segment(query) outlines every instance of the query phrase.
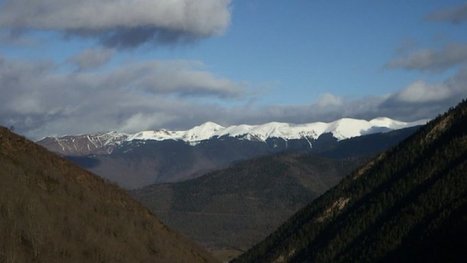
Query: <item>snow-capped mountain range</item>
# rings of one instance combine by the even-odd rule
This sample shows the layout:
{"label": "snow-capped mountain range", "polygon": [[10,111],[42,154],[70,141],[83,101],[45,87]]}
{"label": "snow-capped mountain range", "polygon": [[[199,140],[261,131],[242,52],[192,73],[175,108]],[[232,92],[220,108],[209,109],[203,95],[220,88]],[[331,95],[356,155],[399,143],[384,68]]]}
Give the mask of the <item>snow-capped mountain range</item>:
{"label": "snow-capped mountain range", "polygon": [[332,122],[318,122],[302,124],[295,124],[276,122],[272,122],[260,125],[237,125],[225,127],[212,122],[207,122],[203,124],[184,131],[159,130],[143,131],[132,134],[113,132],[44,138],[39,143],[52,150],[66,154],[76,152],[83,154],[98,154],[111,153],[114,148],[124,142],[128,142],[137,141],[141,142],[148,141],[162,141],[169,140],[182,141],[193,146],[210,139],[230,137],[242,140],[259,141],[265,141],[269,139],[276,138],[285,140],[304,139],[310,141],[316,139],[321,135],[326,133],[330,133],[339,140],[345,139],[378,132],[382,132],[415,126],[424,124],[429,120],[423,120],[412,122],[403,122],[383,117],[373,119],[369,121],[360,119],[345,118]]}
{"label": "snow-capped mountain range", "polygon": [[260,125],[239,125],[224,127],[211,121],[184,131],[157,130],[136,132],[132,134],[115,132],[110,132],[45,138],[37,142],[49,150],[64,156],[82,167],[130,189],[140,187],[157,182],[162,183],[179,181],[200,176],[209,171],[227,167],[233,162],[278,153],[307,152],[340,158],[370,156],[384,150],[410,135],[415,129],[409,129],[391,132],[391,131],[425,124],[426,120],[408,123],[385,118],[377,118],[369,121],[345,118],[330,123],[320,122],[304,124],[294,124],[273,122]]}
{"label": "snow-capped mountain range", "polygon": [[413,122],[404,122],[395,120],[388,118],[376,118],[369,121],[358,119],[344,118],[330,123],[318,122],[303,124],[295,124],[276,122],[272,122],[260,125],[238,125],[225,127],[212,122],[208,122],[185,131],[172,131],[166,130],[144,131],[129,135],[126,139],[127,141],[140,140],[155,140],[159,141],[168,140],[180,140],[194,145],[202,141],[217,137],[218,138],[226,136],[250,140],[266,141],[271,138],[280,138],[286,140],[307,138],[312,139],[317,139],[322,133],[332,133],[334,137],[340,140],[372,133],[400,129],[425,124],[428,120],[424,120]]}

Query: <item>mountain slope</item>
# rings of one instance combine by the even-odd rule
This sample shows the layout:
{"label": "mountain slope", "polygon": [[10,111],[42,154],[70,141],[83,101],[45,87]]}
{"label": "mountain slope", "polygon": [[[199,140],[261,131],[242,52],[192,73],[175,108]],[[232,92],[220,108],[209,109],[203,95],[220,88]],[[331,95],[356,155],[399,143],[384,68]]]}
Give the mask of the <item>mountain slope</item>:
{"label": "mountain slope", "polygon": [[[50,150],[65,156],[82,167],[114,182],[127,189],[133,189],[146,186],[154,183],[177,182],[197,177],[207,172],[228,167],[233,162],[281,152],[294,152],[301,151],[322,153],[332,157],[333,153],[339,153],[339,159],[366,149],[366,154],[373,154],[385,149],[407,135],[405,127],[411,127],[424,121],[406,123],[386,118],[379,118],[368,121],[356,119],[345,118],[329,123],[320,122],[304,124],[294,124],[273,122],[260,125],[241,125],[225,127],[209,122],[185,131],[171,131],[167,130],[145,131],[132,134],[124,134],[115,132],[61,137],[49,137],[37,142]],[[340,151],[339,144],[348,145],[348,140],[377,133],[374,141],[360,140],[366,147],[351,146],[349,150]],[[393,132],[405,130],[397,136],[390,137]]]}
{"label": "mountain slope", "polygon": [[228,167],[233,162],[283,152],[311,152],[333,158],[348,158],[374,155],[398,143],[416,131],[419,127],[412,127],[388,132],[366,135],[338,141],[332,134],[323,134],[317,139],[312,141],[314,147],[310,149],[310,141],[305,139],[297,140],[269,139],[265,142],[242,140],[234,138],[219,138],[207,140],[193,146],[181,141],[168,140],[164,141],[147,141],[143,143],[133,142],[125,142],[115,148],[111,154],[106,154],[82,156],[68,156],[67,158],[84,168],[94,173],[117,183],[121,186],[130,189],[147,186],[154,183],[175,182],[194,178],[211,171]]}
{"label": "mountain slope", "polygon": [[178,183],[155,185],[132,191],[133,195],[161,218],[165,223],[216,252],[223,250],[230,250],[237,254],[247,249],[265,237],[291,215],[299,209],[334,185],[345,175],[355,168],[360,161],[351,159],[345,160],[328,159],[308,154],[279,154],[240,162],[229,168],[213,172],[198,178]]}
{"label": "mountain slope", "polygon": [[106,133],[101,133],[85,135],[81,135],[57,137],[47,137],[37,142],[39,144],[51,151],[64,155],[79,155],[77,156],[93,154],[110,154],[119,144],[127,139],[129,135],[115,132],[110,132]]}
{"label": "mountain slope", "polygon": [[328,192],[297,213],[266,239],[238,258],[237,262],[464,262],[467,246],[467,101],[464,101],[455,108],[433,121],[395,148],[381,155],[356,171]]}
{"label": "mountain slope", "polygon": [[231,138],[220,140],[207,140],[195,146],[191,146],[183,142],[170,140],[164,141],[148,141],[143,144],[138,144],[134,142],[126,142],[109,155],[99,155],[66,157],[79,165],[128,189],[132,189],[158,183],[182,181],[196,177],[213,170],[224,168],[236,161],[276,153],[284,149],[283,147],[275,147],[266,143],[254,141],[244,141]]}
{"label": "mountain slope", "polygon": [[206,262],[213,261],[211,256],[183,237],[167,228],[146,209],[132,199],[122,190],[60,158],[29,141],[8,131],[4,128],[0,128],[0,201],[0,262]]}

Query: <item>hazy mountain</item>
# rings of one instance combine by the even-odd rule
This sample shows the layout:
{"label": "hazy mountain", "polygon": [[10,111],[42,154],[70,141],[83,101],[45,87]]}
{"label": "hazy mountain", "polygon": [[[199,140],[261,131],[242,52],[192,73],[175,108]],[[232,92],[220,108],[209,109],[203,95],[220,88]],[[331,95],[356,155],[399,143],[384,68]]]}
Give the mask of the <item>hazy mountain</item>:
{"label": "hazy mountain", "polygon": [[[130,135],[115,133],[108,133],[93,135],[70,136],[59,138],[47,138],[38,142],[51,150],[64,154],[78,154],[66,157],[79,165],[124,187],[129,189],[141,187],[155,183],[174,182],[194,178],[210,171],[228,167],[232,162],[283,152],[314,152],[333,157],[344,157],[377,153],[398,142],[410,134],[416,128],[409,128],[388,132],[388,130],[412,125],[416,123],[403,123],[388,119],[380,118],[369,122],[361,120],[343,119],[329,124],[321,123],[302,125],[295,125],[280,123],[272,123],[256,126],[241,125],[224,128],[211,122],[183,132],[159,131],[143,132]],[[366,139],[359,139],[357,144],[348,142],[358,137],[340,140],[334,136],[350,136],[380,131],[382,126],[386,133],[379,133]]]}
{"label": "hazy mountain", "polygon": [[145,208],[128,196],[126,192],[96,176],[77,167],[68,161],[60,158],[41,147],[11,132],[4,128],[0,128],[0,212],[0,262],[208,262],[213,261],[210,255],[180,235],[170,230],[156,218]]}
{"label": "hazy mountain", "polygon": [[[131,189],[145,186],[155,183],[182,181],[200,176],[207,172],[229,166],[232,162],[280,152],[285,150],[285,141],[272,139],[267,142],[249,141],[240,140],[233,138],[205,140],[193,147],[184,142],[171,140],[161,141],[148,141],[144,143],[136,142],[125,142],[117,148],[111,154],[67,157],[75,163],[124,187]],[[305,149],[309,147],[307,142],[298,141],[293,143],[296,147],[290,146],[286,149]]]}
{"label": "hazy mountain", "polygon": [[355,171],[336,186],[293,216],[270,236],[236,260],[236,262],[465,262],[465,253],[467,244],[467,100],[455,108],[431,122],[415,134],[393,149],[381,155]]}
{"label": "hazy mountain", "polygon": [[337,183],[345,175],[355,168],[361,161],[349,159],[345,160],[328,159],[308,154],[281,154],[240,162],[227,169],[216,171],[195,179],[177,183],[156,185],[149,186],[132,192],[134,196],[161,218],[164,223],[206,246],[223,259],[231,255],[238,255],[265,237],[296,211]]}

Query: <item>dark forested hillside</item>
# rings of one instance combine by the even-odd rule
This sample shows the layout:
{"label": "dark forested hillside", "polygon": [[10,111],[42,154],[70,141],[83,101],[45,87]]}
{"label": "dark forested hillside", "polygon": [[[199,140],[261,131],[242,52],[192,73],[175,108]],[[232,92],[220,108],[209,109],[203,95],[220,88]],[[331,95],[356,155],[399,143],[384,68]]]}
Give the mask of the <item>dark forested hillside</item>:
{"label": "dark forested hillside", "polygon": [[381,155],[355,171],[335,187],[303,209],[298,212],[266,239],[238,258],[235,262],[438,262],[465,262],[465,253],[467,249],[467,101],[465,101],[428,124],[415,134],[393,149]]}
{"label": "dark forested hillside", "polygon": [[[132,192],[136,198],[152,210],[168,225],[206,246],[216,253],[238,254],[247,249],[265,237],[296,211],[337,183],[360,163],[360,160],[349,159],[345,160],[328,159],[308,154],[281,154],[240,162],[227,169],[213,172],[201,177],[187,181],[176,183],[149,186]],[[221,259],[226,259],[225,255],[219,255]]]}
{"label": "dark forested hillside", "polygon": [[60,158],[37,145],[0,127],[0,262],[10,263],[23,262],[207,262],[214,261],[209,254],[178,234],[170,230],[138,203],[130,198],[124,191],[96,176],[77,167],[68,161]]}
{"label": "dark forested hillside", "polygon": [[[307,150],[315,153],[283,153],[235,163],[232,167],[209,173],[199,178],[177,183],[157,184],[132,191],[135,197],[157,214],[165,223],[204,245],[218,255],[221,260],[243,252],[269,234],[295,212],[336,184],[367,158],[396,144],[415,132],[419,127],[410,128],[383,133],[374,134],[338,141],[330,134],[325,134],[315,141],[312,149]],[[213,148],[211,155],[221,155],[222,149]],[[296,144],[295,149],[299,148]]]}

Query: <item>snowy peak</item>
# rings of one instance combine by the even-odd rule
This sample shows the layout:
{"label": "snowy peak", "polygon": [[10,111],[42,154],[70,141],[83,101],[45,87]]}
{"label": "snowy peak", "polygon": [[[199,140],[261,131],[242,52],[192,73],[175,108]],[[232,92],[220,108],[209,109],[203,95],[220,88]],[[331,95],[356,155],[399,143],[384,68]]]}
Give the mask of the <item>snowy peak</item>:
{"label": "snowy peak", "polygon": [[423,120],[415,122],[404,122],[395,120],[388,118],[383,117],[373,119],[369,121],[359,119],[343,118],[336,121],[327,123],[323,122],[318,122],[303,124],[295,124],[276,122],[272,122],[260,125],[248,125],[244,124],[225,127],[212,122],[208,122],[185,131],[170,131],[164,130],[140,132],[128,138],[129,141],[134,140],[181,140],[191,144],[196,144],[204,140],[219,137],[233,137],[248,140],[254,140],[265,141],[270,138],[279,138],[287,140],[296,139],[317,139],[322,133],[331,133],[339,140],[350,138],[366,134],[405,128],[424,124],[429,120]]}
{"label": "snowy peak", "polygon": [[188,142],[196,142],[209,139],[214,136],[215,136],[215,134],[224,129],[226,129],[224,127],[213,122],[207,122],[203,124],[202,125],[196,126],[189,130],[188,130],[183,134],[181,139]]}
{"label": "snowy peak", "polygon": [[128,137],[127,141],[140,140],[154,140],[158,141],[169,140],[182,140],[188,142],[196,142],[206,140],[211,138],[217,132],[225,128],[222,126],[212,122],[207,122],[201,125],[196,126],[189,130],[183,131],[170,131],[165,129],[152,131],[142,131]]}
{"label": "snowy peak", "polygon": [[180,132],[175,131],[171,131],[163,129],[162,130],[148,131],[142,131],[129,136],[126,141],[141,140],[157,140],[159,141],[172,139],[180,137]]}
{"label": "snowy peak", "polygon": [[286,140],[305,139],[308,143],[325,133],[330,133],[339,140],[345,139],[372,133],[383,132],[424,124],[429,120],[422,120],[414,122],[404,122],[395,120],[388,118],[382,117],[373,119],[369,121],[359,119],[343,118],[330,123],[322,122],[317,122],[301,124],[296,124],[277,122],[272,122],[259,125],[248,125],[244,124],[225,127],[213,122],[208,122],[184,131],[157,130],[143,131],[132,134],[113,132],[84,135],[57,137],[49,137],[42,140],[39,143],[52,150],[60,153],[73,155],[77,154],[81,155],[90,154],[111,153],[116,147],[124,142],[141,141],[160,141],[171,140],[182,141],[194,146],[203,141],[215,138],[230,137],[242,140],[257,141],[265,141],[271,138],[278,138]]}

